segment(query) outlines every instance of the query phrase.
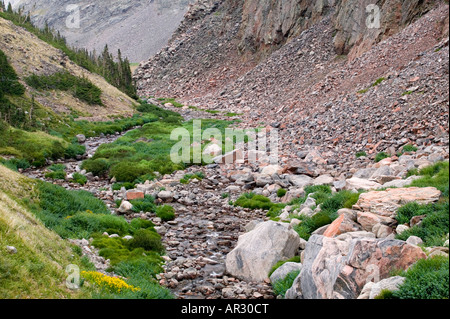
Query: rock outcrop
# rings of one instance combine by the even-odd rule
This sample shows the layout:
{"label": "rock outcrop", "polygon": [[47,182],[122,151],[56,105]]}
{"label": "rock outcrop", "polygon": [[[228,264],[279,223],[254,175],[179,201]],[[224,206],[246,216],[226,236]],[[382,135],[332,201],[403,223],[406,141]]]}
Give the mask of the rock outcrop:
{"label": "rock outcrop", "polygon": [[354,299],[358,297],[366,284],[373,280],[377,282],[388,277],[391,269],[406,269],[420,259],[426,258],[425,254],[419,246],[410,245],[403,241],[368,238],[338,237],[333,239],[318,235],[313,235],[307,244],[303,256],[302,269],[296,290],[305,299]]}

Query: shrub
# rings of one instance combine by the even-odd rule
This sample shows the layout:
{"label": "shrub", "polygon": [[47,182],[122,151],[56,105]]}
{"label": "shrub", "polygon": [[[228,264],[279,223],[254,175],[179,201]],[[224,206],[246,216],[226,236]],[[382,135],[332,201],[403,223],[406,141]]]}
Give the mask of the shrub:
{"label": "shrub", "polygon": [[449,299],[449,261],[448,257],[437,256],[429,259],[420,260],[405,273],[406,281],[401,285],[399,290],[392,293],[392,298],[405,299]]}
{"label": "shrub", "polygon": [[415,152],[419,149],[418,148],[410,144],[403,146],[402,150],[402,154],[406,152]]}
{"label": "shrub", "polygon": [[74,173],[73,176],[73,182],[77,183],[81,185],[85,185],[86,184],[88,180],[87,177],[79,173]]}
{"label": "shrub", "polygon": [[19,83],[17,75],[15,71],[11,66],[8,61],[7,57],[4,52],[0,49],[0,76],[1,74],[0,83],[0,98],[7,94],[10,95],[15,95],[19,96],[24,94],[25,90],[24,86]]}
{"label": "shrub", "polygon": [[242,195],[235,201],[234,206],[239,206],[244,208],[269,210],[273,207],[274,203],[272,203],[270,199],[262,195],[257,195],[253,193],[246,193]]}
{"label": "shrub", "polygon": [[391,156],[385,152],[380,152],[382,153],[378,153],[375,158],[375,162],[377,163],[384,159],[388,158]]}
{"label": "shrub", "polygon": [[132,249],[142,248],[146,251],[154,251],[160,253],[164,253],[164,248],[161,242],[161,236],[154,231],[151,231],[147,229],[140,229],[134,233],[133,237],[134,238],[128,241],[127,246]]}
{"label": "shrub", "polygon": [[170,221],[175,219],[175,210],[172,206],[168,205],[163,205],[165,206],[161,206],[157,207],[156,212],[157,217],[161,218],[164,221]]}
{"label": "shrub", "polygon": [[65,149],[64,153],[64,157],[67,158],[76,158],[76,156],[81,155],[83,155],[86,151],[86,147],[77,143],[72,143]]}
{"label": "shrub", "polygon": [[101,176],[106,174],[109,168],[109,164],[107,160],[102,158],[97,158],[99,159],[91,159],[84,161],[81,167],[83,169],[84,169],[89,172],[93,172],[91,173],[96,176]]}
{"label": "shrub", "polygon": [[66,172],[62,171],[53,171],[55,172],[50,172],[46,174],[45,173],[45,178],[53,179],[56,180],[64,180],[66,177]]}
{"label": "shrub", "polygon": [[133,211],[138,213],[141,212],[155,212],[156,210],[156,206],[154,203],[155,198],[149,195],[145,195],[144,199],[139,199],[131,200],[130,202],[133,206]]}
{"label": "shrub", "polygon": [[148,170],[133,163],[127,161],[123,161],[111,167],[110,173],[110,177],[111,176],[115,177],[118,182],[133,182],[142,175],[147,174]]}
{"label": "shrub", "polygon": [[363,151],[359,152],[357,152],[356,155],[357,158],[364,157],[368,156],[367,155],[367,153]]}
{"label": "shrub", "polygon": [[123,280],[119,278],[115,277],[111,277],[99,272],[93,271],[87,272],[82,270],[81,275],[82,277],[91,282],[101,289],[106,291],[110,293],[120,293],[125,290],[138,291],[141,289],[128,284]]}
{"label": "shrub", "polygon": [[285,196],[287,192],[285,189],[279,189],[277,192],[277,197],[281,198]]}

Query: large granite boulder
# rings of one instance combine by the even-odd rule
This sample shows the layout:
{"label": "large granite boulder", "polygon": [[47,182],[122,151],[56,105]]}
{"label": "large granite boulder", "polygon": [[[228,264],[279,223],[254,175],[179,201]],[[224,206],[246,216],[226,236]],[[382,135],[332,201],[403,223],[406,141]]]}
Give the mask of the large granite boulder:
{"label": "large granite boulder", "polygon": [[302,270],[296,287],[292,286],[301,298],[308,299],[356,299],[361,293],[365,285],[371,281],[378,282],[389,277],[391,269],[401,269],[405,270],[420,259],[425,259],[426,255],[421,248],[402,241],[355,236],[351,236],[352,233],[347,233],[335,238],[330,238],[319,235],[313,235],[307,243],[302,260]]}
{"label": "large granite boulder", "polygon": [[245,234],[240,236],[236,247],[226,256],[226,268],[228,273],[235,277],[248,281],[263,281],[267,279],[270,269],[280,260],[292,258],[297,254],[300,244],[300,236],[287,224],[278,223],[271,221],[257,224],[253,230]]}

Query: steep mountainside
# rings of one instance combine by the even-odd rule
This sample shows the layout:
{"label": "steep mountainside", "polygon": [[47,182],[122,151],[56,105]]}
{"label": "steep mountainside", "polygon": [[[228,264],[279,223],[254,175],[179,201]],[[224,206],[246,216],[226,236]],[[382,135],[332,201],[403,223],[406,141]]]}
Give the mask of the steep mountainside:
{"label": "steep mountainside", "polygon": [[380,28],[372,29],[366,23],[366,5],[355,1],[286,1],[275,5],[275,1],[263,1],[258,7],[250,0],[217,2],[199,19],[185,21],[168,47],[140,66],[135,75],[141,96],[173,96],[190,105],[244,113],[245,125],[252,127],[271,125],[281,129],[285,160],[295,159],[299,151],[317,147],[328,157],[337,159],[337,167],[344,165],[345,157],[361,150],[373,154],[390,148],[395,151],[403,142],[411,141],[421,144],[433,142],[446,144],[448,131],[448,6],[445,2],[417,1],[384,1],[380,3]]}
{"label": "steep mountainside", "polygon": [[100,51],[108,44],[112,52],[116,53],[118,49],[133,62],[139,62],[154,54],[165,45],[173,32],[177,27],[192,0],[151,0],[139,1],[125,0],[103,1],[77,1],[80,19],[80,28],[72,28],[65,21],[76,11],[67,10],[70,3],[60,0],[46,0],[42,1],[30,0],[22,0],[20,1],[12,1],[14,10],[23,7],[26,12],[31,12],[32,21],[42,28],[46,21],[51,28],[60,31],[62,35],[66,37],[68,43],[77,47]]}
{"label": "steep mountainside", "polygon": [[22,28],[15,25],[10,21],[0,18],[0,48],[6,55],[21,80],[33,74],[40,75],[48,75],[63,71],[67,71],[76,76],[85,77],[102,90],[101,98],[104,106],[92,106],[74,97],[66,92],[58,91],[52,91],[44,94],[27,86],[30,98],[32,94],[38,103],[58,113],[70,114],[76,112],[90,118],[105,118],[109,116],[116,116],[132,113],[133,100],[125,94],[107,82],[100,76],[89,72],[85,69],[75,64],[61,51],[40,40],[34,35]]}

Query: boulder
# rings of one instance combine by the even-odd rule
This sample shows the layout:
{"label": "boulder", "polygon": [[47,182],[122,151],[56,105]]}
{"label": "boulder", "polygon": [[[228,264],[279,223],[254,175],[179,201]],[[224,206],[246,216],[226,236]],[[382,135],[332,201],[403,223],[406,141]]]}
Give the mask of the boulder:
{"label": "boulder", "polygon": [[367,283],[364,287],[360,295],[357,299],[375,299],[384,290],[395,291],[399,290],[399,287],[403,284],[406,279],[405,277],[397,276],[384,279],[376,283],[372,282]]}
{"label": "boulder", "polygon": [[295,256],[299,249],[300,243],[300,237],[289,225],[285,225],[271,221],[257,224],[253,230],[245,234],[240,236],[236,247],[226,256],[226,268],[228,273],[237,278],[249,281],[261,282],[267,279],[270,269],[279,261],[285,259],[289,259]]}
{"label": "boulder", "polygon": [[303,254],[302,269],[296,290],[305,299],[356,299],[360,294],[366,284],[373,280],[377,281],[388,278],[392,269],[405,270],[420,259],[426,259],[426,254],[419,247],[410,245],[403,241],[360,237],[352,238],[351,233],[347,233],[346,240],[341,240],[346,237],[330,238],[318,235],[312,235]]}
{"label": "boulder", "polygon": [[302,267],[301,263],[289,262],[287,262],[274,271],[270,277],[271,284],[272,283],[274,283],[280,280],[283,280],[290,273],[296,271],[300,271]]}
{"label": "boulder", "polygon": [[365,190],[365,191],[377,189],[381,187],[382,185],[376,182],[365,179],[358,178],[356,177],[352,177],[351,179],[347,179],[346,182],[346,186],[343,188],[346,190],[357,190],[355,191],[361,190]]}
{"label": "boulder", "polygon": [[76,134],[76,137],[78,141],[78,143],[82,144],[86,142],[86,136],[82,134],[78,134],[77,136]]}
{"label": "boulder", "polygon": [[271,176],[274,174],[281,174],[283,170],[279,165],[269,165],[261,169],[261,174],[265,175],[269,175]]}
{"label": "boulder", "polygon": [[129,202],[124,200],[121,204],[117,211],[119,213],[123,214],[127,214],[132,212],[133,205]]}
{"label": "boulder", "polygon": [[328,227],[324,233],[323,236],[328,237],[333,237],[349,232],[361,231],[362,230],[361,226],[353,221],[349,215],[345,214],[341,214],[332,224],[328,226]]}
{"label": "boulder", "polygon": [[420,238],[416,236],[410,236],[407,240],[406,242],[411,245],[413,245],[418,246],[423,244],[423,240]]}
{"label": "boulder", "polygon": [[409,178],[405,179],[393,180],[383,184],[382,188],[387,188],[392,187],[399,188],[403,188],[410,185],[414,180],[421,178],[420,176],[410,176]]}
{"label": "boulder", "polygon": [[293,185],[300,188],[305,188],[303,187],[309,186],[313,184],[313,179],[310,177],[306,175],[288,175],[287,180]]}
{"label": "boulder", "polygon": [[394,217],[399,208],[410,202],[417,202],[420,204],[429,204],[438,201],[442,193],[437,189],[433,187],[420,188],[414,187],[410,188],[406,188],[388,189],[384,191],[374,191],[361,194],[358,201],[355,206],[357,206],[361,211],[370,212],[383,216]]}
{"label": "boulder", "polygon": [[313,185],[332,185],[334,181],[334,178],[329,175],[322,175],[313,180]]}
{"label": "boulder", "polygon": [[170,191],[162,191],[157,194],[158,198],[159,198],[165,202],[171,202],[173,200],[174,196],[172,192]]}
{"label": "boulder", "polygon": [[395,221],[393,218],[387,217],[372,213],[368,212],[358,212],[357,215],[357,222],[361,225],[363,229],[369,232],[372,232],[374,226],[378,224],[389,225],[395,223]]}
{"label": "boulder", "polygon": [[221,155],[222,153],[222,147],[218,145],[215,143],[211,143],[206,147],[204,148],[203,152],[203,156],[205,157],[209,156],[210,158],[214,158]]}
{"label": "boulder", "polygon": [[263,187],[267,185],[272,183],[273,181],[273,180],[270,175],[269,175],[257,174],[259,175],[255,175],[255,180],[257,188],[258,187]]}
{"label": "boulder", "polygon": [[136,190],[128,190],[125,196],[128,201],[138,199],[144,199],[145,195],[144,192]]}

